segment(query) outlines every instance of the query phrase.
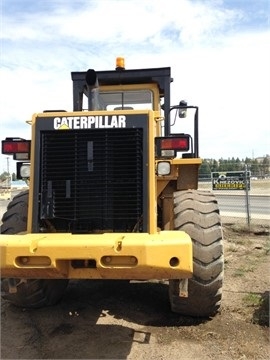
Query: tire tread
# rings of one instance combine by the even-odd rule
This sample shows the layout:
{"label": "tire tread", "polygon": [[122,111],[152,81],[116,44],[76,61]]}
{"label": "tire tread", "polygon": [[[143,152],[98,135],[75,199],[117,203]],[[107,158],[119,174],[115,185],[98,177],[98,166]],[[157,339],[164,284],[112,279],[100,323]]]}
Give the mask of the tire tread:
{"label": "tire tread", "polygon": [[214,195],[210,192],[197,190],[186,190],[175,193],[174,201],[175,223],[175,229],[183,231],[190,235],[193,245],[193,277],[189,279],[188,288],[188,298],[179,297],[179,280],[169,280],[169,293],[172,311],[180,314],[193,316],[204,317],[213,316],[219,310],[221,301],[224,268],[223,245],[223,238],[220,215],[217,202]]}

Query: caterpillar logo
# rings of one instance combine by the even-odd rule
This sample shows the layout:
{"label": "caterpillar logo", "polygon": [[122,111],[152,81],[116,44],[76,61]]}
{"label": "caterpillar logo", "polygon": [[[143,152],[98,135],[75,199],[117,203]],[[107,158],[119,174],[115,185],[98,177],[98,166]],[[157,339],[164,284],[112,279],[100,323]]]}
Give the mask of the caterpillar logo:
{"label": "caterpillar logo", "polygon": [[95,116],[79,116],[57,117],[54,118],[54,129],[58,130],[79,129],[104,128],[126,128],[126,115],[104,115],[106,116],[98,115]]}

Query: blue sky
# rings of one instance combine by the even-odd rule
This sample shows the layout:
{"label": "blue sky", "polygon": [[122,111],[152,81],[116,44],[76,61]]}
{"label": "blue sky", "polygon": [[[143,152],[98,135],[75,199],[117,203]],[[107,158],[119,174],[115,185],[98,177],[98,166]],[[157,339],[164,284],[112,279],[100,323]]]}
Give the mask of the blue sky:
{"label": "blue sky", "polygon": [[[8,136],[16,136],[30,138],[30,127],[24,122],[30,119],[33,113],[55,108],[72,109],[72,85],[70,75],[70,71],[84,71],[91,67],[97,70],[114,69],[116,56],[125,56],[126,69],[171,66],[174,81],[172,88],[172,103],[178,103],[180,99],[186,99],[189,103],[200,107],[200,154],[202,158],[259,157],[270,153],[269,141],[270,115],[270,0],[72,0],[0,0],[1,10],[0,115],[0,131],[2,139]],[[0,156],[0,173],[6,169],[6,156]]]}

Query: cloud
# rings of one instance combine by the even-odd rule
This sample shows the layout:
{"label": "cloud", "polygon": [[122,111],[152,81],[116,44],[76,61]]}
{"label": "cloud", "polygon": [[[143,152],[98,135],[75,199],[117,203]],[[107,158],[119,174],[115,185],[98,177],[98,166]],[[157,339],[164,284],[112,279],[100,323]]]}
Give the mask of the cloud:
{"label": "cloud", "polygon": [[31,117],[32,113],[54,108],[72,109],[72,88],[70,71],[81,71],[91,68],[101,70],[114,68],[115,56],[125,56],[127,68],[171,66],[174,79],[172,86],[172,103],[177,103],[183,98],[200,107],[200,137],[201,157],[240,157],[251,156],[253,150],[255,156],[265,155],[268,151],[269,130],[270,64],[268,8],[267,1],[257,1],[256,6],[251,2],[236,1],[162,0],[103,0],[93,1],[79,0],[75,1],[53,0],[2,0],[1,63],[1,99],[2,103],[0,112],[2,137],[9,136],[29,136],[29,127],[23,123]]}
{"label": "cloud", "polygon": [[[79,44],[105,42],[108,47],[112,38],[114,44],[132,42],[132,44],[152,44],[159,47],[165,44],[161,40],[171,42],[171,37],[173,33],[173,39],[184,44],[191,44],[200,40],[213,41],[215,34],[226,30],[229,21],[231,27],[243,16],[243,11],[221,8],[217,6],[209,6],[208,2],[181,0],[170,0],[164,9],[164,0],[149,0],[145,2],[138,0],[129,1],[123,0],[98,1],[78,2],[78,7],[70,8],[72,2],[52,1],[46,1],[51,6],[44,11],[44,7],[35,8],[28,12],[23,9],[14,16],[8,12],[7,16],[3,15],[4,30],[2,36],[5,40],[15,41],[59,42],[64,38],[71,42],[75,41]],[[39,4],[44,3],[38,0]]]}

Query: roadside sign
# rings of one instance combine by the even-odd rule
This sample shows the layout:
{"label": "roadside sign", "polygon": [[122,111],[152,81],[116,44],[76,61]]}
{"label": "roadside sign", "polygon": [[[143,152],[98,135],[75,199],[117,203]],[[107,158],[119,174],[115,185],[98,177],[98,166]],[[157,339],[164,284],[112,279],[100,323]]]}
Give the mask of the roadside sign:
{"label": "roadside sign", "polygon": [[236,171],[234,172],[213,172],[211,173],[212,185],[212,190],[250,190],[250,175],[251,175],[250,171]]}

